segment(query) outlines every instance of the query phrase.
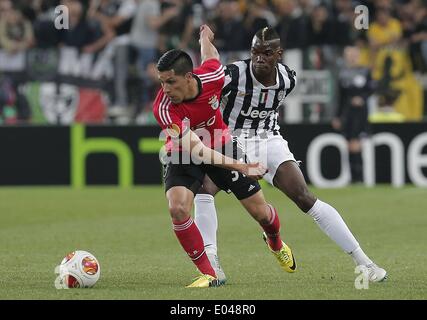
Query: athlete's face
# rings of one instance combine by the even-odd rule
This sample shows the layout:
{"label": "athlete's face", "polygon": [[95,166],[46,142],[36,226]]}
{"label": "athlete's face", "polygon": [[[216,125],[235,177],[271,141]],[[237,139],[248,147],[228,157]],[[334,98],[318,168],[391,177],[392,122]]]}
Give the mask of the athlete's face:
{"label": "athlete's face", "polygon": [[162,72],[158,71],[158,78],[160,82],[164,92],[170,99],[174,104],[181,103],[190,90],[190,85],[192,77],[192,73],[188,73],[184,75],[176,75],[174,70],[169,70]]}
{"label": "athlete's face", "polygon": [[251,57],[254,73],[261,75],[268,75],[275,71],[275,68],[277,64],[281,59],[283,51],[279,46],[277,41],[260,41],[255,36],[251,49]]}

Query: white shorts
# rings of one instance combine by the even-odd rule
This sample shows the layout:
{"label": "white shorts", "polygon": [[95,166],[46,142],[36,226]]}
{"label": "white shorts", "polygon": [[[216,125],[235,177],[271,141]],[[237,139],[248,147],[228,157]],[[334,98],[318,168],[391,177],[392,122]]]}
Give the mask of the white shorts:
{"label": "white shorts", "polygon": [[294,157],[288,146],[288,142],[280,135],[270,135],[266,138],[261,138],[257,136],[254,138],[238,138],[238,140],[242,145],[246,153],[249,162],[259,162],[268,168],[268,172],[263,178],[273,186],[273,179],[279,166],[284,162],[289,161],[293,161],[297,162]]}

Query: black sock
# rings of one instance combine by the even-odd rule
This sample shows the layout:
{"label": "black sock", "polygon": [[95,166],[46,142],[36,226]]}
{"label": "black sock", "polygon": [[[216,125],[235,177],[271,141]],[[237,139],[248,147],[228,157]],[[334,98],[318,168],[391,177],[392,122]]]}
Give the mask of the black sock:
{"label": "black sock", "polygon": [[361,152],[350,152],[349,155],[350,165],[352,180],[353,183],[358,182],[363,182],[363,162]]}

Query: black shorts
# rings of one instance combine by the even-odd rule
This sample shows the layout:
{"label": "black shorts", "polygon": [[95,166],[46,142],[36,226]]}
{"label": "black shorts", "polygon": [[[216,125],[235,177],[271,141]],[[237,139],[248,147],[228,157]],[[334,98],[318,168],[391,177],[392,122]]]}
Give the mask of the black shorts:
{"label": "black shorts", "polygon": [[[233,171],[212,165],[204,165],[205,171],[218,188],[222,189],[228,193],[232,192],[239,200],[245,199],[257,193],[261,188],[258,182],[248,177],[237,171]],[[240,145],[238,144],[237,139],[233,138],[227,145],[223,146],[222,150],[216,150],[223,154],[243,162],[247,162],[246,155]]]}
{"label": "black shorts", "polygon": [[[164,172],[165,192],[175,186],[183,186],[191,190],[195,195],[203,183],[204,175],[207,174],[211,180],[215,183],[217,187],[229,193],[231,192],[240,200],[248,198],[258,192],[261,188],[258,182],[245,176],[237,171],[233,171],[211,165],[203,164],[199,165],[193,164],[169,164],[165,166]],[[229,156],[242,161],[246,161],[246,157],[242,149],[238,144],[235,138],[230,143],[218,151]],[[231,152],[225,152],[229,150]]]}
{"label": "black shorts", "polygon": [[343,124],[343,134],[347,140],[355,139],[359,139],[362,135],[368,133],[368,116],[366,107],[350,107],[345,117]]}
{"label": "black shorts", "polygon": [[164,175],[165,193],[171,188],[177,186],[184,186],[195,194],[196,194],[202,185],[205,174],[204,168],[200,165],[190,164],[168,164],[164,166],[163,177]]}

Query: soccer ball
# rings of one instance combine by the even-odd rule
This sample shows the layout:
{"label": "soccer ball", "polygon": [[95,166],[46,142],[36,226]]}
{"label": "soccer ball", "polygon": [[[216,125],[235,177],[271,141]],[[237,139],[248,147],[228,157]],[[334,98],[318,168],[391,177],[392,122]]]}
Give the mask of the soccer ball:
{"label": "soccer ball", "polygon": [[96,257],[87,251],[77,250],[66,255],[62,261],[59,267],[59,275],[60,281],[63,287],[68,288],[86,288],[93,287],[98,280],[100,276],[100,265]]}

